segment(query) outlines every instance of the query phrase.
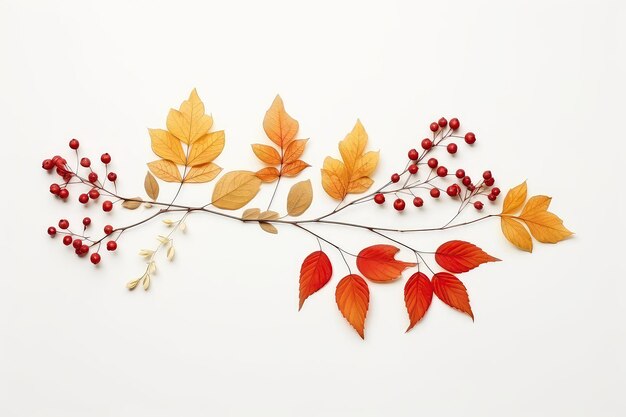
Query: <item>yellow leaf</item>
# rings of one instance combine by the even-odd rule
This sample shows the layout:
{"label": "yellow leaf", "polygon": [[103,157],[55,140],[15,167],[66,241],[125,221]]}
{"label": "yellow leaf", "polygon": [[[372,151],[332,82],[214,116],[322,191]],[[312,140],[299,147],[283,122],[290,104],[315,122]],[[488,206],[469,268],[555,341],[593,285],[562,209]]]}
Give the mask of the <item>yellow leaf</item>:
{"label": "yellow leaf", "polygon": [[256,172],[255,175],[264,182],[269,183],[270,183],[278,179],[279,175],[279,170],[274,167],[266,167]]}
{"label": "yellow leaf", "polygon": [[299,128],[298,122],[290,116],[285,110],[283,102],[280,96],[277,95],[271,106],[266,113],[263,123],[263,126],[268,138],[281,148],[285,148],[295,137]]}
{"label": "yellow leaf", "polygon": [[519,218],[525,222],[534,238],[543,243],[556,243],[574,234],[563,225],[563,221],[556,215],[547,211],[535,211],[530,213],[522,214]]}
{"label": "yellow leaf", "polygon": [[524,203],[526,199],[527,195],[527,185],[525,180],[523,183],[509,190],[504,200],[502,214],[511,214],[517,211]]}
{"label": "yellow leaf", "polygon": [[158,198],[159,192],[159,187],[158,183],[154,177],[150,172],[147,172],[145,178],[144,183],[144,187],[147,194],[152,200],[156,200]]}
{"label": "yellow leaf", "polygon": [[520,249],[531,253],[533,246],[531,236],[520,222],[510,217],[503,217],[501,219],[501,228],[504,235],[511,243]]}
{"label": "yellow leaf", "polygon": [[283,158],[283,163],[288,164],[298,160],[303,153],[308,140],[309,139],[297,139],[299,140],[294,140],[289,144],[285,150]]}
{"label": "yellow leaf", "polygon": [[292,186],[289,192],[287,200],[287,211],[290,216],[298,216],[304,213],[311,205],[313,197],[313,192],[311,182],[310,180],[305,180],[297,183]]}
{"label": "yellow leaf", "polygon": [[260,144],[251,144],[252,148],[255,155],[263,162],[267,164],[273,165],[277,165],[281,163],[281,157],[277,150],[271,146]]}
{"label": "yellow leaf", "polygon": [[356,161],[351,174],[351,181],[357,180],[363,177],[367,177],[371,175],[375,169],[378,163],[379,157],[379,151],[370,151],[359,157]]}
{"label": "yellow leaf", "polygon": [[258,208],[251,208],[245,210],[242,215],[242,219],[245,220],[257,220],[260,214],[260,209]]}
{"label": "yellow leaf", "polygon": [[221,172],[222,168],[215,164],[211,162],[205,164],[192,167],[186,175],[184,179],[184,183],[203,183],[208,182],[212,180]]}
{"label": "yellow leaf", "polygon": [[367,177],[362,177],[349,183],[347,190],[348,193],[362,193],[368,190],[374,182],[371,178]]}
{"label": "yellow leaf", "polygon": [[229,210],[235,210],[244,206],[255,197],[259,190],[261,185],[261,181],[253,172],[247,171],[233,171],[225,174],[217,183],[213,192],[212,203],[216,207]]}
{"label": "yellow leaf", "polygon": [[186,164],[186,157],[180,141],[169,132],[161,129],[148,129],[151,139],[152,150],[160,157],[164,159],[169,160],[177,164],[184,165]]}
{"label": "yellow leaf", "polygon": [[148,166],[151,172],[158,178],[164,181],[169,182],[181,182],[182,178],[178,169],[177,165],[170,161],[166,160],[159,160],[148,163]]}
{"label": "yellow leaf", "polygon": [[541,195],[537,195],[530,198],[523,209],[520,216],[526,215],[540,211],[547,211],[551,202],[551,198],[546,196]]}
{"label": "yellow leaf", "polygon": [[223,130],[205,134],[191,145],[187,165],[194,166],[203,165],[213,161],[218,156],[219,156],[223,149],[225,144],[225,135]]}
{"label": "yellow leaf", "polygon": [[127,209],[133,210],[141,206],[142,202],[143,202],[141,198],[140,197],[136,197],[131,200],[124,200],[122,204],[123,207]]}
{"label": "yellow leaf", "polygon": [[326,157],[324,161],[322,172],[322,186],[328,195],[337,200],[343,200],[347,194],[348,184],[348,174],[344,164],[340,161],[331,157]]}
{"label": "yellow leaf", "polygon": [[265,231],[272,234],[277,234],[278,232],[277,228],[273,225],[269,223],[263,222],[259,222],[259,226]]}
{"label": "yellow leaf", "polygon": [[344,163],[349,171],[353,170],[359,157],[363,154],[369,137],[359,119],[357,121],[353,129],[339,144],[339,150]]}
{"label": "yellow leaf", "polygon": [[205,115],[205,111],[204,106],[195,89],[191,93],[188,100],[184,101],[180,106],[179,110],[171,109],[167,118],[167,129],[176,137],[187,144],[191,144],[207,133],[212,126],[213,120],[211,116]]}
{"label": "yellow leaf", "polygon": [[299,174],[301,171],[310,166],[310,165],[305,162],[301,160],[298,160],[282,166],[282,175],[289,177],[293,177]]}

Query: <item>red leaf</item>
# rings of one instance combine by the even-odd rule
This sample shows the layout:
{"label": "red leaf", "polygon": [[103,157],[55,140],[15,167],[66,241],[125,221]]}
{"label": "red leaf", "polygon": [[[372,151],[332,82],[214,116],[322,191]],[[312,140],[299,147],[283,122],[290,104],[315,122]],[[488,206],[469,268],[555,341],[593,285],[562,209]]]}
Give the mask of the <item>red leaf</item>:
{"label": "red leaf", "polygon": [[390,245],[374,245],[361,250],[356,260],[357,266],[363,275],[373,281],[382,282],[390,281],[401,276],[402,270],[416,265],[415,263],[399,261],[394,258],[399,249]]}
{"label": "red leaf", "polygon": [[456,309],[469,315],[474,320],[473,312],[472,312],[466,288],[460,280],[450,273],[445,272],[441,272],[434,275],[432,279],[433,290],[436,296],[446,304]]}
{"label": "red leaf", "polygon": [[484,263],[500,261],[500,259],[491,256],[478,247],[471,243],[458,240],[454,240],[442,244],[437,250],[435,254],[435,261],[443,268],[454,273],[463,273],[475,268]]}
{"label": "red leaf", "polygon": [[317,251],[308,255],[303,262],[300,271],[299,310],[301,309],[305,301],[308,297],[322,288],[330,279],[332,275],[332,265],[327,255],[321,251]]}
{"label": "red leaf", "polygon": [[413,327],[420,321],[427,311],[431,303],[433,295],[433,287],[428,277],[419,271],[410,277],[405,286],[404,291],[405,304],[410,318],[410,324],[406,331],[408,332]]}
{"label": "red leaf", "polygon": [[369,290],[367,284],[363,278],[356,274],[352,274],[343,278],[336,287],[336,302],[341,313],[352,326],[357,331],[361,338],[364,338],[364,325],[369,303]]}

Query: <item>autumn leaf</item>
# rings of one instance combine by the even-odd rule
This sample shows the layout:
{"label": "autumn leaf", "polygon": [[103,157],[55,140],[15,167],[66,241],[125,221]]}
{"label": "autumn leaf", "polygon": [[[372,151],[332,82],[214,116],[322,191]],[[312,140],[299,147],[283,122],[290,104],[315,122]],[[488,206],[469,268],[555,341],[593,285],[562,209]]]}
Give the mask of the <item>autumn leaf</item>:
{"label": "autumn leaf", "polygon": [[310,165],[305,162],[301,160],[296,160],[296,161],[283,165],[281,174],[287,177],[294,177],[298,175],[301,171],[310,166]]}
{"label": "autumn leaf", "polygon": [[255,175],[263,182],[270,183],[278,179],[280,174],[278,170],[274,167],[266,167],[256,172]]}
{"label": "autumn leaf", "polygon": [[147,194],[153,201],[157,200],[159,193],[159,187],[158,183],[154,177],[150,172],[147,172],[145,177],[144,184],[144,188]]}
{"label": "autumn leaf", "polygon": [[304,213],[311,205],[313,197],[313,192],[311,182],[310,180],[305,180],[297,183],[292,186],[289,192],[287,200],[287,213],[291,216],[298,216]]}
{"label": "autumn leaf", "polygon": [[401,276],[402,270],[416,265],[416,263],[399,261],[394,258],[399,249],[391,245],[374,245],[361,250],[358,255],[356,262],[359,270],[365,277],[373,281],[380,282],[385,282],[393,280]]}
{"label": "autumn leaf", "polygon": [[522,223],[510,217],[501,217],[501,228],[503,233],[507,240],[520,249],[528,252],[532,252],[533,246],[532,239],[528,231],[524,227]]}
{"label": "autumn leaf", "polygon": [[404,292],[405,303],[409,317],[410,323],[406,331],[408,332],[411,329],[421,320],[426,313],[431,303],[433,295],[433,287],[428,277],[419,271],[411,276],[405,285]]}
{"label": "autumn leaf", "polygon": [[510,214],[516,212],[524,203],[526,199],[527,195],[527,186],[526,181],[521,184],[511,189],[507,194],[504,201],[503,206],[502,214]]}
{"label": "autumn leaf", "polygon": [[436,262],[443,268],[453,273],[463,273],[475,268],[484,263],[489,262],[495,262],[500,260],[489,255],[478,247],[468,242],[457,240],[453,240],[443,244],[436,250],[435,257]]}
{"label": "autumn leaf", "polygon": [[201,165],[193,166],[187,173],[184,179],[184,183],[203,183],[208,182],[212,180],[221,172],[222,168],[215,164],[211,162]]}
{"label": "autumn leaf", "polygon": [[180,173],[176,164],[171,161],[167,160],[159,160],[148,163],[148,166],[151,172],[158,178],[164,181],[169,182],[181,182],[182,178]]}
{"label": "autumn leaf", "polygon": [[252,148],[255,155],[263,162],[272,165],[277,165],[281,163],[281,157],[277,150],[271,146],[267,145],[259,144],[251,144]]}
{"label": "autumn leaf", "polygon": [[306,299],[319,290],[328,283],[332,275],[332,265],[327,255],[321,251],[317,251],[308,255],[304,260],[301,266],[300,272],[299,301],[299,310],[301,309]]}
{"label": "autumn leaf", "polygon": [[433,291],[438,298],[446,304],[462,312],[467,314],[474,320],[473,312],[472,312],[466,288],[460,280],[450,273],[445,272],[441,272],[434,275],[432,279]]}
{"label": "autumn leaf", "polygon": [[122,202],[122,206],[127,209],[133,210],[138,208],[139,207],[140,207],[143,202],[143,201],[140,197],[136,197],[132,199],[127,199]]}
{"label": "autumn leaf", "polygon": [[257,220],[261,212],[259,208],[251,208],[245,210],[242,215],[242,219],[245,220]]}
{"label": "autumn leaf", "polygon": [[353,129],[339,144],[339,149],[342,159],[342,161],[329,157],[326,158],[322,169],[322,186],[329,196],[337,200],[343,200],[348,193],[361,193],[365,191],[374,183],[370,177],[378,164],[379,156],[379,152],[365,152],[368,136],[361,122],[358,119]]}
{"label": "autumn leaf", "polygon": [[364,339],[364,329],[365,321],[369,304],[369,290],[366,281],[358,275],[354,274],[350,274],[343,278],[338,284],[336,288],[336,302],[340,311],[353,328],[355,329],[362,339]]}
{"label": "autumn leaf", "polygon": [[309,139],[299,139],[297,140],[293,140],[285,149],[282,162],[285,164],[289,164],[298,160],[303,153],[306,145]]}
{"label": "autumn leaf", "polygon": [[278,230],[273,224],[265,222],[259,222],[259,227],[260,225],[261,229],[268,233],[273,234],[277,234],[278,232]]}
{"label": "autumn leaf", "polygon": [[260,188],[261,180],[256,177],[255,173],[248,171],[233,171],[225,174],[216,184],[213,192],[212,203],[215,206],[222,209],[235,210],[244,206],[256,196]]}
{"label": "autumn leaf", "polygon": [[277,95],[271,106],[267,111],[263,123],[263,127],[269,139],[281,148],[285,148],[295,137],[299,129],[299,123],[286,112],[281,96]]}
{"label": "autumn leaf", "polygon": [[186,157],[180,141],[169,132],[161,129],[148,129],[151,139],[151,146],[155,154],[164,159],[169,160],[177,164],[184,165],[186,164]]}
{"label": "autumn leaf", "polygon": [[187,162],[187,165],[193,167],[206,164],[211,162],[221,154],[225,144],[225,134],[223,130],[205,134],[191,145]]}
{"label": "autumn leaf", "polygon": [[563,225],[563,221],[556,215],[547,211],[537,211],[532,213],[523,214],[519,216],[526,224],[534,238],[540,242],[545,243],[557,243],[574,234]]}
{"label": "autumn leaf", "polygon": [[171,109],[167,118],[167,129],[180,140],[187,144],[192,144],[208,132],[213,124],[213,120],[211,116],[205,114],[205,108],[197,93],[195,88],[191,93],[188,100],[184,101],[180,106],[179,110]]}

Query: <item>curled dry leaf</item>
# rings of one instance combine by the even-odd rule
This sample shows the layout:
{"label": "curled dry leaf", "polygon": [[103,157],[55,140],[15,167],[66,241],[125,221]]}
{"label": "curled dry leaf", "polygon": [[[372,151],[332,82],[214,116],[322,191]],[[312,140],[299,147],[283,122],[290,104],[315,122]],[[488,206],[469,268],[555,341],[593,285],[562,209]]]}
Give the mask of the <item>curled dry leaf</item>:
{"label": "curled dry leaf", "polygon": [[433,293],[433,287],[428,277],[419,271],[411,276],[405,285],[404,292],[405,303],[409,317],[410,323],[406,331],[408,332],[411,329],[423,318],[429,308],[432,301]]}
{"label": "curled dry leaf", "polygon": [[134,197],[136,198],[124,200],[122,204],[124,208],[132,210],[136,209],[142,205],[143,200],[139,197]]}
{"label": "curled dry leaf", "polygon": [[217,183],[213,191],[212,204],[218,208],[230,210],[235,210],[244,206],[254,198],[260,189],[261,181],[253,172],[247,171],[233,171],[225,174]]}
{"label": "curled dry leaf", "polygon": [[364,333],[365,321],[369,305],[369,289],[365,280],[358,275],[354,274],[350,274],[343,278],[338,284],[336,288],[336,302],[340,311],[353,328],[355,329],[362,339],[364,339]]}
{"label": "curled dry leaf", "polygon": [[305,212],[311,205],[313,197],[312,185],[310,180],[306,180],[297,183],[292,186],[289,192],[287,200],[287,213],[291,216],[299,216]]}
{"label": "curled dry leaf", "polygon": [[471,243],[458,240],[453,240],[443,244],[436,250],[435,257],[436,262],[443,268],[453,273],[463,273],[475,268],[484,263],[500,261],[499,259],[491,256],[478,247]]}
{"label": "curled dry leaf", "polygon": [[159,187],[158,183],[154,177],[150,172],[147,172],[145,177],[144,184],[144,188],[147,194],[153,201],[157,200],[159,193]]}
{"label": "curled dry leaf", "polygon": [[395,259],[395,255],[400,251],[397,247],[390,245],[374,245],[364,249],[359,252],[356,262],[359,270],[366,278],[376,282],[385,282],[393,280],[401,276],[402,271],[409,267],[416,266],[415,262],[404,262]]}
{"label": "curled dry leaf", "polygon": [[169,182],[181,182],[182,178],[179,170],[176,164],[170,161],[166,160],[159,160],[148,163],[148,167],[153,174],[158,178],[164,181]]}
{"label": "curled dry leaf", "polygon": [[306,299],[319,290],[328,283],[332,275],[332,265],[327,255],[321,251],[317,251],[308,255],[304,260],[301,266],[300,272],[299,289],[299,310],[301,309]]}
{"label": "curled dry leaf", "polygon": [[433,291],[438,298],[446,304],[470,316],[474,321],[474,316],[469,302],[469,298],[465,287],[461,281],[452,274],[445,272],[441,272],[434,275],[432,279]]}

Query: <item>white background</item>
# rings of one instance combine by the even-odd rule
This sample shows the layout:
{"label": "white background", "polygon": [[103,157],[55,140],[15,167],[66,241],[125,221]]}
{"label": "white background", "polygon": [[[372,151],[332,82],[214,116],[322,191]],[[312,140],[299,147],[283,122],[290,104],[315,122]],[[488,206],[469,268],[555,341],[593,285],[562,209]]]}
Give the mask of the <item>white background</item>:
{"label": "white background", "polygon": [[[0,416],[169,416],[173,415],[378,416],[620,416],[626,414],[625,278],[623,264],[624,89],[626,8],[621,1],[409,2],[195,2],[49,2],[0,1],[0,99],[3,187],[0,298]],[[335,266],[333,281],[296,312],[299,262],[318,245],[310,237],[284,226],[275,237],[253,226],[202,215],[190,216],[188,234],[176,237],[177,257],[171,265],[162,260],[150,291],[127,292],[123,285],[143,271],[137,250],[152,246],[164,227],[157,222],[123,236],[118,251],[96,268],[44,234],[47,226],[65,217],[75,224],[89,211],[97,231],[106,221],[118,225],[133,222],[147,213],[116,210],[110,215],[78,206],[74,192],[71,203],[56,202],[47,191],[52,178],[39,168],[42,160],[57,153],[68,155],[67,140],[78,137],[83,151],[94,159],[105,150],[112,154],[121,194],[141,194],[146,162],[153,160],[146,128],[163,128],[168,108],[177,106],[196,86],[218,128],[226,130],[227,146],[216,162],[227,169],[259,169],[248,144],[266,141],[261,126],[263,114],[277,92],[281,94],[290,113],[301,122],[301,137],[311,137],[304,159],[314,166],[300,176],[314,182],[316,199],[309,215],[325,213],[333,205],[320,188],[318,169],[325,155],[338,155],[336,144],[360,117],[370,135],[370,148],[382,150],[376,179],[380,182],[404,165],[406,152],[427,134],[428,124],[442,115],[460,117],[463,128],[475,131],[479,140],[473,148],[461,143],[459,155],[446,163],[452,169],[462,166],[475,176],[490,168],[504,191],[527,178],[530,192],[554,196],[552,208],[577,235],[555,246],[537,244],[533,255],[520,252],[503,240],[496,220],[449,233],[401,236],[426,251],[451,238],[469,239],[505,261],[487,265],[464,275],[476,317],[475,323],[436,300],[424,321],[407,334],[402,280],[389,285],[372,285],[365,341],[361,340],[340,315],[334,301],[334,286],[346,271],[336,253],[329,250]],[[422,226],[441,224],[456,208],[443,198],[402,214],[366,205],[341,218],[383,224]],[[319,226],[318,231],[355,251],[376,239],[352,231]],[[183,192],[180,202],[207,202],[212,185],[200,185]],[[283,184],[275,207],[282,208],[289,182]],[[258,196],[257,205],[267,205],[269,186]],[[162,186],[162,198],[170,198],[174,188]]]}

